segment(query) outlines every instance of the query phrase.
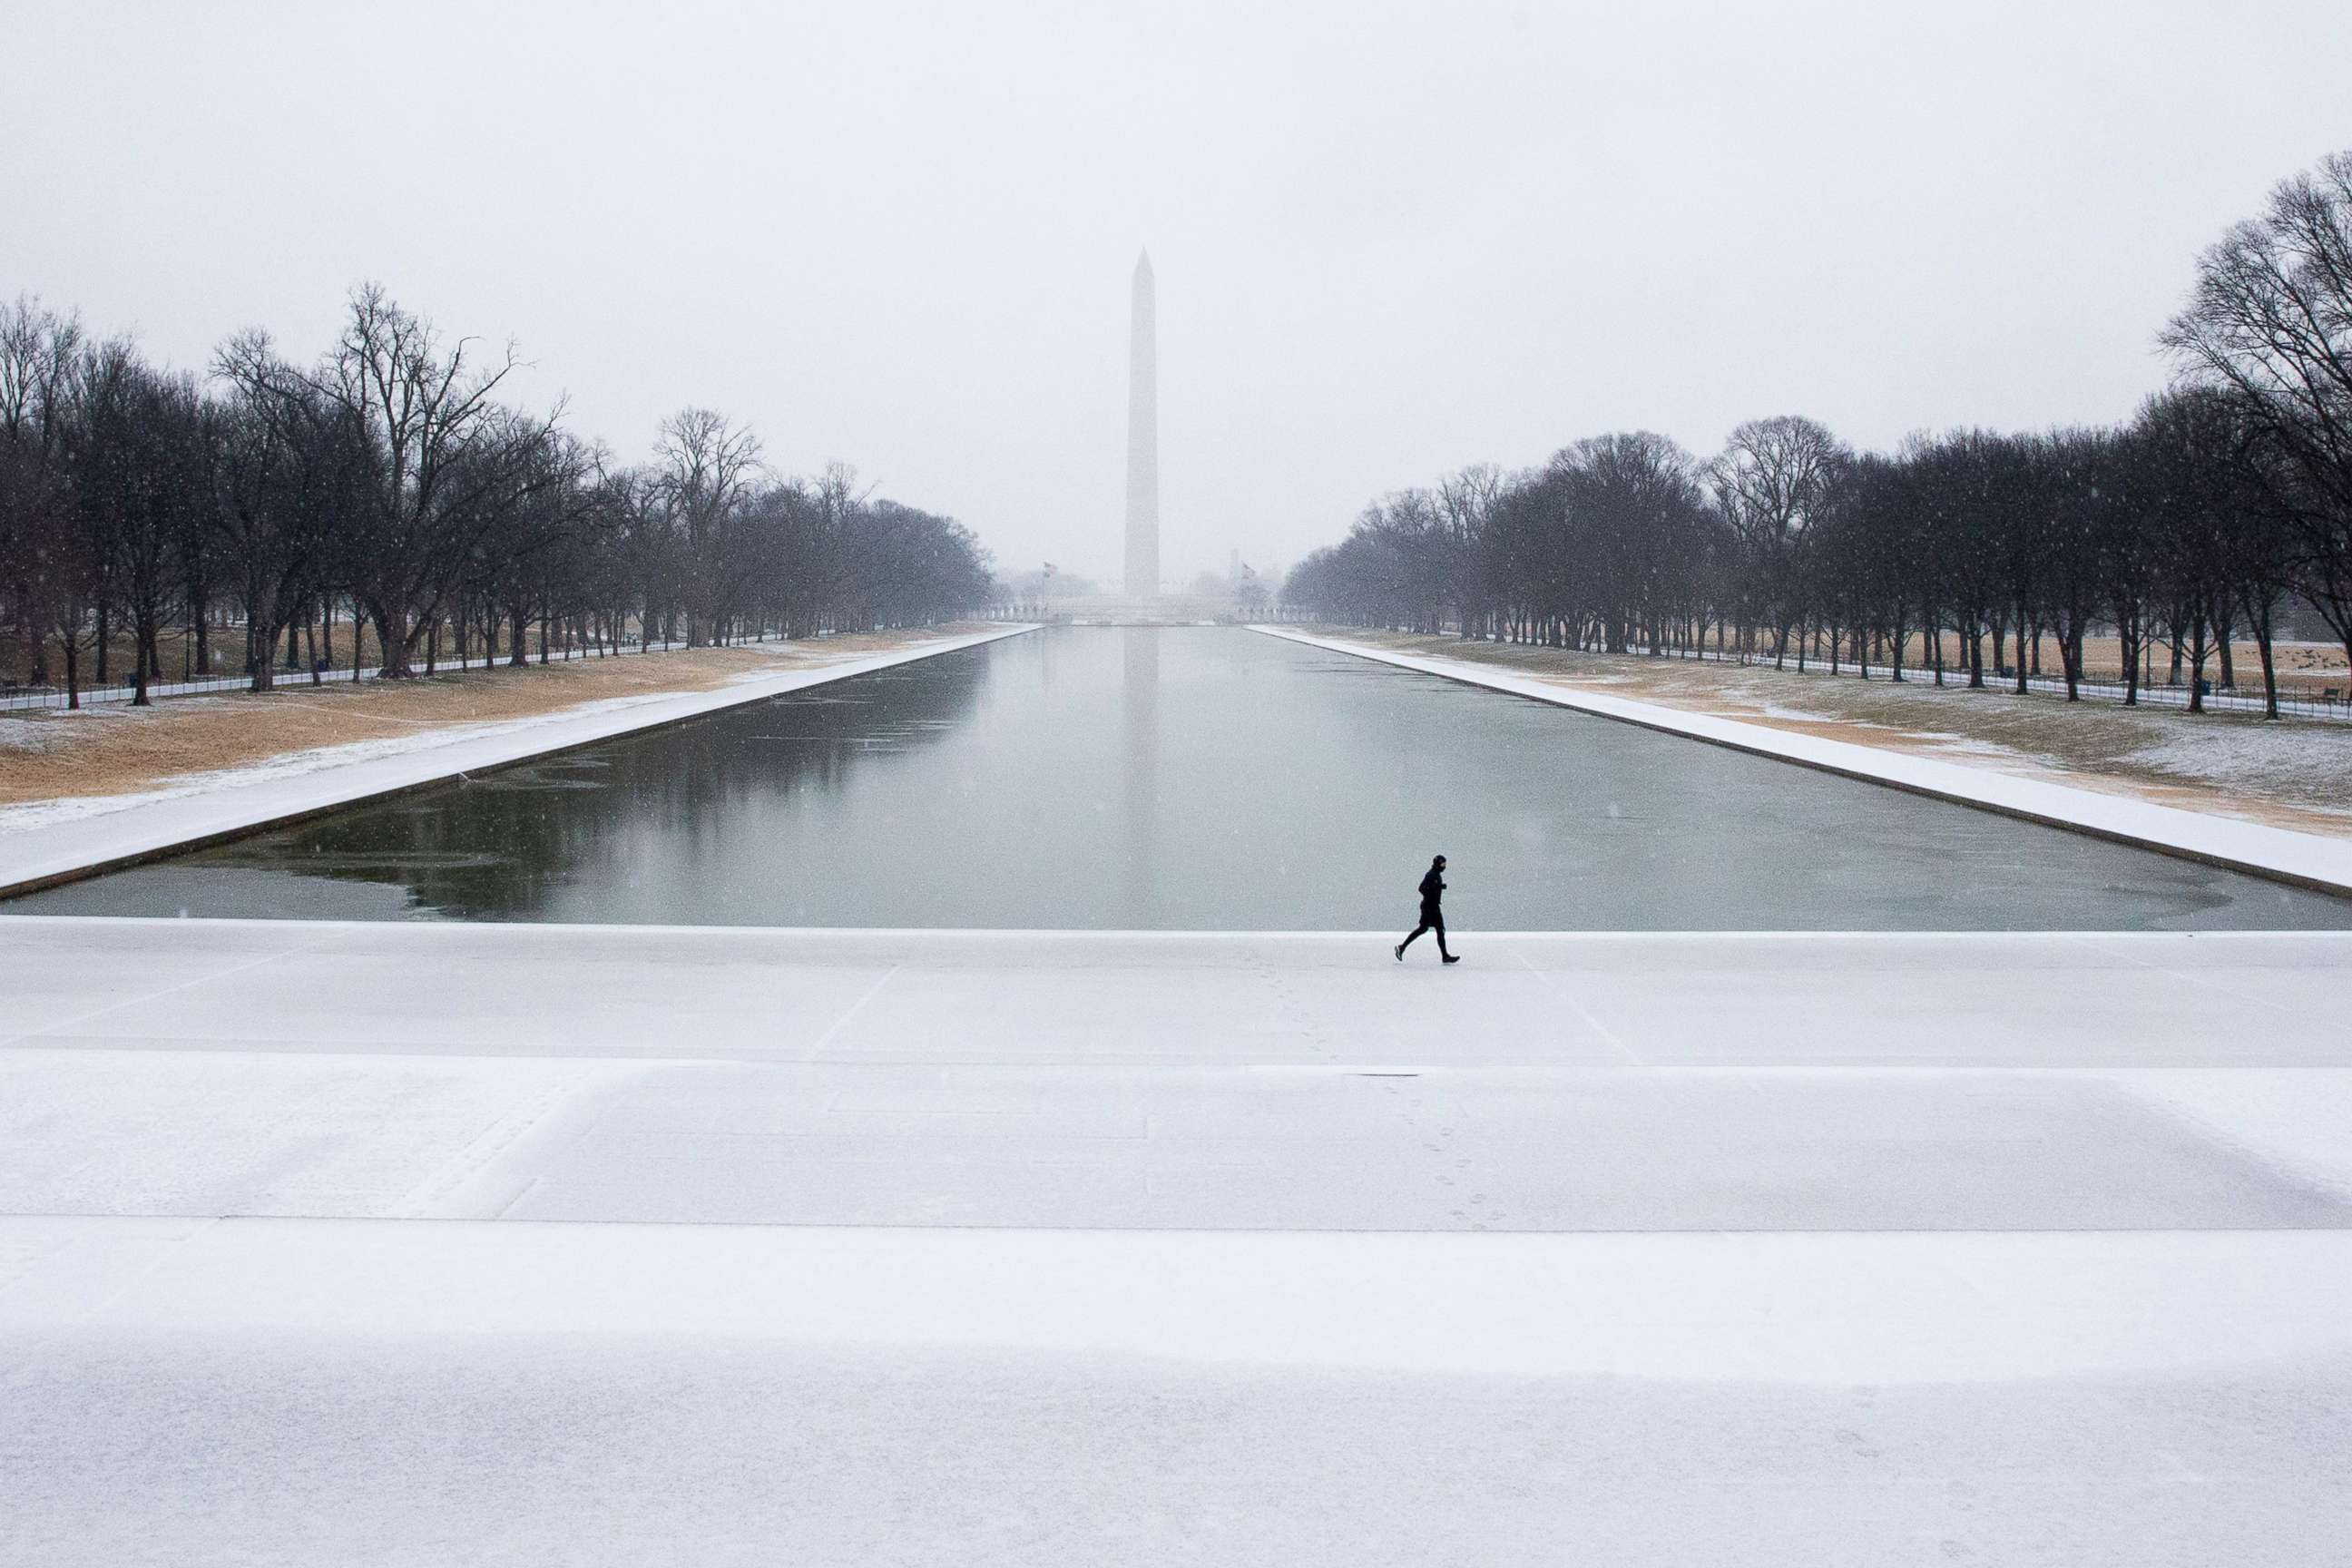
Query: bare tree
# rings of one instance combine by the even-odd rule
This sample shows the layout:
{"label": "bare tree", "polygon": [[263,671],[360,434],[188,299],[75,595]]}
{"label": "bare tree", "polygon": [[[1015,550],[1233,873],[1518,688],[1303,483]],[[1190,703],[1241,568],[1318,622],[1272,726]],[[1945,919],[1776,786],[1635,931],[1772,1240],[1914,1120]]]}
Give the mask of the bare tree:
{"label": "bare tree", "polygon": [[1492,601],[1481,580],[1481,545],[1490,520],[1507,481],[1501,469],[1491,464],[1471,464],[1439,482],[1433,500],[1446,591],[1457,616],[1460,635],[1467,638],[1486,628],[1481,612]]}
{"label": "bare tree", "polygon": [[215,355],[214,374],[229,390],[212,417],[211,522],[220,555],[246,618],[245,667],[257,691],[274,686],[276,641],[329,586],[339,526],[362,501],[359,488],[369,471],[359,423],[276,352],[266,332],[249,331],[230,338]]}
{"label": "bare tree", "polygon": [[341,341],[313,366],[289,364],[259,331],[233,336],[215,354],[210,385],[148,365],[126,342],[86,342],[78,323],[24,300],[0,310],[0,631],[20,635],[36,681],[54,647],[63,650],[70,700],[79,701],[84,651],[98,653],[97,680],[107,679],[110,632],[132,634],[137,701],[161,669],[162,632],[184,622],[190,656],[200,660],[215,602],[243,612],[247,667],[257,689],[273,684],[281,640],[286,668],[297,668],[308,637],[314,680],[332,659],[335,610],[352,605],[352,673],[359,673],[361,622],[374,626],[388,677],[436,668],[448,631],[462,662],[478,630],[487,663],[509,628],[511,662],[522,663],[532,621],[542,662],[562,646],[608,652],[627,642],[633,614],[648,643],[667,637],[684,609],[697,644],[732,636],[913,624],[992,602],[987,552],[955,521],[867,496],[847,466],[758,489],[759,441],[709,409],[689,408],[664,425],[656,465],[616,470],[605,452],[496,398],[515,357],[483,358],[469,340],[447,342],[372,285],[354,291]]}
{"label": "bare tree", "polygon": [[78,316],[49,310],[26,295],[0,309],[0,597],[25,646],[29,677],[36,683],[46,682],[47,635],[60,613],[55,599],[62,581],[78,575],[67,563],[75,554],[70,490],[62,468],[74,371],[79,362],[83,334]]}
{"label": "bare tree", "polygon": [[1755,600],[1751,607],[1769,615],[1775,631],[1775,666],[1784,663],[1790,630],[1807,617],[1802,555],[1807,530],[1824,510],[1853,454],[1823,426],[1801,416],[1785,416],[1745,422],[1733,431],[1724,451],[1707,466],[1706,474],[1721,510],[1747,558],[1745,585]]}
{"label": "bare tree", "polygon": [[2252,432],[2274,460],[2262,466],[2273,478],[2276,504],[2298,527],[2301,565],[2298,584],[2352,654],[2352,152],[2347,150],[2275,186],[2264,215],[2234,226],[2203,256],[2189,304],[2160,337],[2192,380],[2233,393]]}
{"label": "bare tree", "polygon": [[352,592],[376,626],[386,678],[409,677],[416,641],[456,584],[474,544],[499,518],[500,508],[530,484],[529,436],[551,431],[556,416],[520,420],[509,416],[493,396],[518,363],[511,343],[499,359],[478,359],[470,338],[446,346],[431,322],[395,305],[379,284],[354,290],[341,339],[308,383],[353,423],[361,433],[363,470],[349,565]]}
{"label": "bare tree", "polygon": [[752,430],[732,426],[725,416],[709,408],[688,407],[663,423],[656,449],[661,489],[687,567],[684,583],[689,647],[702,647],[711,640],[715,627],[737,606],[743,563],[737,558],[733,528],[760,466],[761,444]]}

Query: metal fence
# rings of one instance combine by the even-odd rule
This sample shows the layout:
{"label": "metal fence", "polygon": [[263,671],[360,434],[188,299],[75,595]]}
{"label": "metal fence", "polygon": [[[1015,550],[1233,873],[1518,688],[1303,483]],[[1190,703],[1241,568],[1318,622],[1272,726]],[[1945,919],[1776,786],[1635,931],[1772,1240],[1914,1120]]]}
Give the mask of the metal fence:
{"label": "metal fence", "polygon": [[[2326,688],[2315,695],[2306,689],[2282,686],[2277,700],[2282,716],[2343,721],[2352,721],[2352,681],[2345,688]],[[2263,714],[2266,705],[2257,679],[2255,686],[2223,689],[2205,681],[2204,709],[2213,711]],[[1663,651],[1661,658],[1768,668],[1770,659],[1749,655],[1744,661],[1736,651],[1678,648]],[[2149,683],[2137,689],[2140,705],[2186,710],[2191,698],[2188,685]],[[2106,700],[2121,706],[2127,689],[2122,680],[2078,680],[2076,692],[2085,700]],[[1801,672],[1791,659],[1783,672],[1839,679],[1859,679],[1859,670],[1849,661],[1833,672],[1824,661],[1811,658]],[[2063,677],[2028,677],[2028,693],[2063,696],[2066,689]],[[1989,670],[1982,692],[2014,695],[2017,682],[2013,672],[1997,678]],[[1931,667],[1906,664],[1904,681],[1927,686],[1933,680]],[[1965,674],[1948,667],[1943,690],[1966,691]],[[1890,666],[1873,664],[1871,680],[1889,679]],[[1648,657],[1647,646],[1631,643],[1624,657]]]}
{"label": "metal fence", "polygon": [[[0,686],[0,712],[68,708],[74,704],[67,689],[57,686]],[[348,668],[312,670],[278,668],[274,681],[278,689],[292,689],[314,685],[344,684],[380,678],[380,665],[354,670]],[[252,686],[247,675],[176,681],[151,681],[147,689],[152,699],[245,691]],[[81,706],[129,703],[136,690],[131,683],[110,683],[103,687],[84,687],[79,694]],[[440,659],[432,672],[436,675],[507,666],[508,655],[487,659]],[[646,644],[626,641],[607,651],[604,657],[633,656],[648,651],[667,651],[688,647],[684,641],[667,640]],[[593,645],[550,647],[549,663],[599,657]],[[529,662],[541,662],[534,652]]]}
{"label": "metal fence", "polygon": [[[2352,704],[2340,689],[2329,688],[2315,696],[2304,689],[2282,686],[2277,698],[2280,714],[2323,720],[2352,720]],[[2263,713],[2266,703],[2259,686],[2219,689],[2207,679],[2203,701],[2206,710]],[[2185,684],[2144,683],[2137,689],[2140,705],[2188,709],[2191,689]],[[2080,698],[2123,703],[2127,689],[2122,680],[2079,679],[2074,687]],[[1736,664],[1741,662],[1738,654],[1721,650],[1684,650],[1666,651],[1664,658]],[[2063,677],[2029,676],[2025,683],[2028,693],[2063,696],[2067,689]],[[1833,671],[1816,658],[1809,661],[1801,674],[1860,679],[1859,669],[1850,662]],[[1982,691],[2015,695],[2017,679],[2013,671],[1998,677],[1989,670]],[[1906,666],[1905,682],[1932,683],[1931,666]],[[1943,689],[1967,690],[1964,672],[1956,680],[1948,666]],[[1890,679],[1891,666],[1874,664],[1872,680]],[[1769,662],[1750,655],[1745,662],[1750,668],[1764,668]],[[1786,673],[1799,673],[1793,661],[1785,667]],[[1635,647],[1631,652],[1645,656],[1646,647]]]}

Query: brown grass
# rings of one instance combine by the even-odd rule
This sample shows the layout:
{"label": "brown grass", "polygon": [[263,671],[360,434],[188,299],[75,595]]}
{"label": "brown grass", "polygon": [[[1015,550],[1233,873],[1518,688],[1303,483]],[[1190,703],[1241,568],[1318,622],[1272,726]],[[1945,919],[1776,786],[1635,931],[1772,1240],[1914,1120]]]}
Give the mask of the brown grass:
{"label": "brown grass", "polygon": [[[2315,699],[2326,695],[2342,696],[2352,684],[2343,647],[2336,643],[2273,641],[2273,653],[2281,695]],[[2084,637],[2083,679],[2091,682],[2121,683],[2124,678],[2121,641],[2115,637]],[[2236,640],[2230,645],[2237,691],[2258,696],[2263,688],[2259,647],[2252,640]],[[2041,644],[2038,679],[2063,679],[2056,637],[2045,634]],[[2144,671],[2149,684],[2166,684],[2170,671],[2170,645],[2156,644]],[[1905,638],[1906,672],[1928,666],[1930,645],[1927,634],[1914,634]],[[1960,668],[1964,642],[1955,632],[1937,633],[1948,670]],[[2217,644],[2209,647],[2203,676],[2218,688],[2223,679],[2220,649]],[[1807,663],[1828,662],[1828,644],[1825,639],[1807,649]],[[1988,680],[1994,679],[1990,637],[1984,642]],[[2014,643],[2004,644],[2003,655],[2014,668],[2018,654]],[[2182,683],[2190,676],[2188,650],[2183,648]],[[1793,638],[1786,659],[1792,667],[1798,660]],[[1844,667],[1852,668],[1851,650],[1841,650]],[[1874,651],[1874,660],[1884,660],[1885,649]]]}
{"label": "brown grass", "polygon": [[142,710],[123,704],[0,716],[0,804],[140,792],[187,774],[249,765],[299,752],[453,726],[525,718],[585,703],[638,695],[710,689],[745,673],[841,662],[973,626],[960,626],[692,650],[677,650],[441,675],[407,681],[310,684],[301,677],[272,692],[171,699]]}
{"label": "brown grass", "polygon": [[[195,639],[184,627],[165,627],[159,632],[156,647],[162,666],[157,680],[169,683],[190,679],[214,679],[234,676],[242,666],[245,635],[242,626],[215,627],[208,637],[209,671],[196,669]],[[79,682],[84,689],[128,685],[135,667],[136,641],[131,633],[117,625],[108,638],[108,679],[100,683],[94,649],[85,645],[79,656]],[[0,630],[0,685],[26,682],[31,671],[30,649],[20,636]],[[354,626],[347,620],[340,620],[333,630],[334,665],[346,679],[352,668]],[[372,668],[381,663],[381,650],[373,627],[362,623],[358,629],[360,666]],[[61,653],[54,639],[47,645],[47,681],[54,689],[64,690],[65,670]],[[445,636],[440,647],[445,658],[454,663],[454,641]],[[279,679],[309,679],[307,671],[280,670]],[[476,667],[482,661],[478,637],[467,649]],[[285,645],[281,637],[274,645],[273,657],[282,661]],[[421,646],[415,660],[421,670],[425,656]]]}

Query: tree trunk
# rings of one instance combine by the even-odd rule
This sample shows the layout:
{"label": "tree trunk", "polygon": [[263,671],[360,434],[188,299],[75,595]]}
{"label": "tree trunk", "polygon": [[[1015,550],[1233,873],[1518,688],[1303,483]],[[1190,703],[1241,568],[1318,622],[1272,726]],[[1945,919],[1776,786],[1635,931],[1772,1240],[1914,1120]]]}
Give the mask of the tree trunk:
{"label": "tree trunk", "polygon": [[152,706],[150,655],[155,637],[155,629],[143,613],[134,618],[133,639],[133,693],[131,703],[133,707]]}
{"label": "tree trunk", "polygon": [[2189,712],[2200,713],[2204,711],[2204,684],[2201,672],[2207,655],[2207,631],[2205,618],[2200,614],[2193,619],[2190,660]]}
{"label": "tree trunk", "polygon": [[2249,621],[2256,639],[2264,688],[2264,718],[2270,721],[2279,719],[2273,617],[2267,606],[2250,611]]}
{"label": "tree trunk", "polygon": [[[386,679],[410,679],[415,675],[408,659],[409,626],[407,606],[385,605],[371,607],[371,616],[379,637],[380,677]],[[355,649],[355,677],[357,673],[357,654]]]}

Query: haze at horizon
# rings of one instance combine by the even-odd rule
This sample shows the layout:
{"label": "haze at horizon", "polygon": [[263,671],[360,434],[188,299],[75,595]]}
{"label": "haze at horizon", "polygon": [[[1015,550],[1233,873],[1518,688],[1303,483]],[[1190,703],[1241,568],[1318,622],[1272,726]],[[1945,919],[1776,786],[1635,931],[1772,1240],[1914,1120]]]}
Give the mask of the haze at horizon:
{"label": "haze at horizon", "polygon": [[2153,334],[2186,292],[2196,255],[2279,178],[2352,142],[2339,76],[2352,26],[2331,6],[1993,6],[1936,20],[1838,5],[1759,17],[1748,6],[1200,9],[1140,18],[1063,7],[808,6],[772,18],[722,6],[407,7],[402,26],[272,4],[173,11],[11,6],[5,25],[27,68],[0,104],[0,130],[19,151],[0,177],[0,297],[29,290],[185,367],[237,328],[263,324],[300,358],[329,341],[352,282],[373,278],[450,331],[520,339],[532,402],[570,395],[573,426],[634,460],[680,404],[710,404],[757,427],[780,469],[851,460],[885,493],[961,518],[1015,571],[1046,559],[1107,582],[1116,577],[1122,485],[1128,268],[1148,244],[1159,270],[1163,542],[1171,581],[1243,552],[1274,567],[1337,535],[1368,498],[1475,459],[1523,465],[1597,430],[1649,426],[1705,455],[1742,418],[1801,412],[1866,447],[1925,427],[2119,419],[2164,378]]}

